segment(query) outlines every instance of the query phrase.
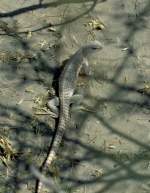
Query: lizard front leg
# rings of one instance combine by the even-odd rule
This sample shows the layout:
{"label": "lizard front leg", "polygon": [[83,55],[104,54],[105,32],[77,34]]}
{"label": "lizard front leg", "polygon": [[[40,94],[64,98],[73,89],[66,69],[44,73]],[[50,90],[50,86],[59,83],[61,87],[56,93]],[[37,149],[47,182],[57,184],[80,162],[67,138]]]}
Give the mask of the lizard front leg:
{"label": "lizard front leg", "polygon": [[82,67],[81,72],[82,73],[86,75],[91,75],[91,72],[88,61],[86,58],[84,58],[82,63]]}

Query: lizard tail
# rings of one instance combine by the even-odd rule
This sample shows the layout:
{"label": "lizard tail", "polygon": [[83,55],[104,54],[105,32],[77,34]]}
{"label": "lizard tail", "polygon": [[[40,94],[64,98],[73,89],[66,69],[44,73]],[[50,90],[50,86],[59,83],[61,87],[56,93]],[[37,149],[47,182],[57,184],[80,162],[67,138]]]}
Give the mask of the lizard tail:
{"label": "lizard tail", "polygon": [[[42,170],[40,171],[44,172],[47,167],[50,166],[56,157],[56,154],[60,144],[62,140],[63,134],[64,133],[63,130],[65,129],[61,130],[58,129],[58,133],[56,133],[56,139],[54,140],[52,145],[49,151],[49,153],[46,158],[43,164],[42,163],[42,168],[41,166]],[[37,180],[36,189],[36,193],[40,193],[42,189],[43,184],[42,183],[40,180]]]}
{"label": "lizard tail", "polygon": [[[63,109],[65,112],[62,113],[61,111],[59,121],[58,127],[52,142],[49,148],[48,152],[49,152],[45,160],[42,165],[41,170],[41,172],[45,171],[46,168],[51,165],[55,158],[62,140],[64,133],[65,132],[68,120],[68,112],[69,106],[68,106]],[[36,187],[36,192],[34,193],[40,193],[42,191],[42,187],[43,185],[41,181],[39,180],[37,180]]]}

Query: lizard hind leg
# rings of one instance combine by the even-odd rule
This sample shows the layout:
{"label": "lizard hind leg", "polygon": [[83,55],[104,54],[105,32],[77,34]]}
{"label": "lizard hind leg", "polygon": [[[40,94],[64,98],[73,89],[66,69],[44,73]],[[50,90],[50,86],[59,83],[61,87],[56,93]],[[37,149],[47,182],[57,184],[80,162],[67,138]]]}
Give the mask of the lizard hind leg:
{"label": "lizard hind leg", "polygon": [[71,104],[81,104],[81,103],[83,99],[83,95],[79,94],[74,94],[71,98]]}
{"label": "lizard hind leg", "polygon": [[53,98],[47,102],[47,105],[50,110],[56,115],[57,118],[59,114],[59,107],[58,109],[59,105],[59,98],[57,97],[55,97]]}
{"label": "lizard hind leg", "polygon": [[[59,112],[59,98],[57,97],[55,97],[53,98],[47,102],[47,105],[51,112],[52,111],[54,113],[56,118],[58,118]],[[79,107],[84,97],[82,96],[84,95],[76,94],[72,96],[70,101],[71,107],[71,111],[75,111],[74,110],[78,109],[78,105]]]}
{"label": "lizard hind leg", "polygon": [[84,96],[80,94],[76,94],[72,96],[71,99],[70,104],[71,102],[71,112],[73,112],[79,109],[80,109],[80,107],[84,97],[82,97]]}

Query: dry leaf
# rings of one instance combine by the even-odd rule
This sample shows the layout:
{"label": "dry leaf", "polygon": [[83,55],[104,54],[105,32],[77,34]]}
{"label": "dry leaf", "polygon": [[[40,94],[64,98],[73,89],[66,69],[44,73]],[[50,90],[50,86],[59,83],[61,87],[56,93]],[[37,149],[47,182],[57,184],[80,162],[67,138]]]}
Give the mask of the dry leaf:
{"label": "dry leaf", "polygon": [[56,32],[56,29],[54,27],[50,27],[49,26],[48,31]]}
{"label": "dry leaf", "polygon": [[25,87],[25,92],[32,93],[34,93],[33,89],[31,87],[27,87],[26,89]]}
{"label": "dry leaf", "polygon": [[126,47],[122,49],[122,51],[126,51],[130,48]]}
{"label": "dry leaf", "polygon": [[92,29],[93,30],[102,30],[106,27],[105,26],[102,21],[101,21],[98,19],[92,19],[88,24]]}
{"label": "dry leaf", "polygon": [[48,43],[44,40],[39,43],[41,48],[42,48]]}
{"label": "dry leaf", "polygon": [[9,162],[11,158],[15,153],[14,149],[12,147],[10,142],[6,137],[0,136],[0,158],[4,165],[8,167],[8,162]]}
{"label": "dry leaf", "polygon": [[23,103],[24,99],[23,97],[18,103],[17,101],[17,105],[19,105]]}
{"label": "dry leaf", "polygon": [[32,32],[30,30],[27,34],[27,39],[30,39],[32,36]]}

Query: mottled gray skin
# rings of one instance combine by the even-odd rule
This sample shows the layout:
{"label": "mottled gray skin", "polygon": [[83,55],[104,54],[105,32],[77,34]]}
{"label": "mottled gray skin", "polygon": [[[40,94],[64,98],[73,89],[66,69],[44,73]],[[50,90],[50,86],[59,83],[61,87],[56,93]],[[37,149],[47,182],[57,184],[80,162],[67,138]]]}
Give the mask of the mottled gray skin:
{"label": "mottled gray skin", "polygon": [[[69,120],[69,116],[70,102],[75,90],[79,72],[82,67],[87,68],[88,66],[87,56],[88,56],[98,50],[102,49],[102,47],[101,43],[97,41],[94,41],[82,47],[69,59],[62,72],[59,79],[59,107],[60,105],[59,114],[59,121],[55,137],[52,143],[51,148],[43,165],[43,170],[48,166],[51,164],[51,163],[55,158],[60,144],[62,140],[63,135],[65,131],[68,126]],[[41,193],[40,192],[42,184],[40,181],[37,187],[37,193]]]}

